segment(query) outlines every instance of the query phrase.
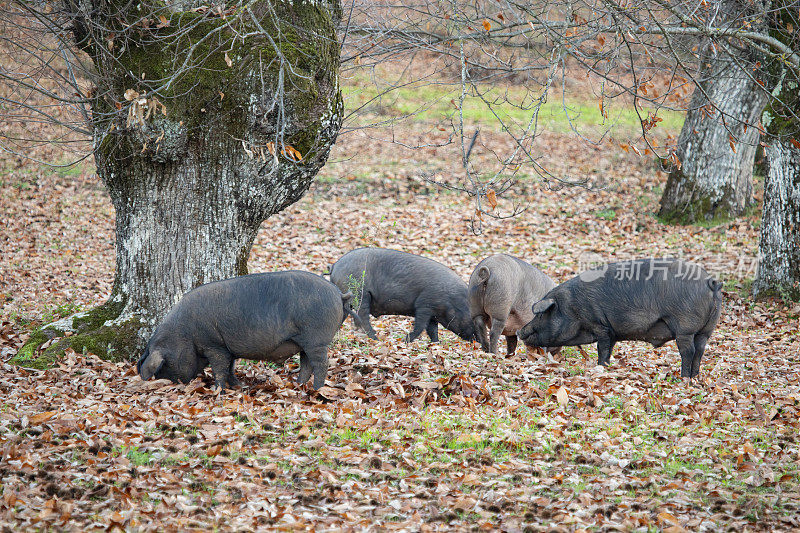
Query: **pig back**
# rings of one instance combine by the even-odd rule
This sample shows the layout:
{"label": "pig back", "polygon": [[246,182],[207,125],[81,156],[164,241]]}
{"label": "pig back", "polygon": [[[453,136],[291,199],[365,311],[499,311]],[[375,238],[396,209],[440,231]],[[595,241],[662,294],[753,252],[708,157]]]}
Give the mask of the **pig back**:
{"label": "pig back", "polygon": [[598,320],[601,316],[613,329],[620,339],[638,339],[647,336],[657,322],[668,323],[681,332],[699,332],[708,326],[713,328],[714,316],[719,316],[720,302],[716,282],[701,266],[676,259],[641,259],[614,263],[583,273],[567,282],[569,291],[563,296],[582,303],[583,309],[581,313]]}
{"label": "pig back", "polygon": [[347,253],[334,264],[331,270],[331,281],[343,291],[351,290],[357,292],[349,283],[358,284],[363,277],[363,290],[371,293],[373,312],[385,314],[402,314],[413,313],[414,304],[421,295],[436,301],[446,301],[454,297],[460,302],[466,303],[466,283],[454,272],[446,266],[433,260],[413,254],[396,250],[376,248],[360,248]]}
{"label": "pig back", "polygon": [[474,317],[479,310],[490,316],[500,316],[511,313],[519,316],[519,320],[526,322],[532,317],[531,306],[542,298],[555,284],[545,273],[527,262],[507,254],[497,254],[486,258],[479,263],[471,275],[469,285],[471,310]]}
{"label": "pig back", "polygon": [[196,327],[195,339],[204,339],[207,344],[224,346],[236,356],[257,359],[269,359],[272,353],[286,348],[285,344],[301,338],[317,337],[319,345],[329,344],[344,319],[341,294],[334,285],[317,275],[302,271],[286,271],[247,275],[204,285],[187,294],[181,301],[183,319]]}

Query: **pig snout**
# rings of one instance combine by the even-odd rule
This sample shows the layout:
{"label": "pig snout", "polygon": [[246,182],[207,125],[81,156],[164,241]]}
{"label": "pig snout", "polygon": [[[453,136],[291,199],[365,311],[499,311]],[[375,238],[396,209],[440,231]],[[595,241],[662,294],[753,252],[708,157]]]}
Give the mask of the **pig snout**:
{"label": "pig snout", "polygon": [[460,331],[459,336],[464,340],[468,342],[472,342],[474,340],[478,340],[475,331],[474,326],[470,323],[463,325]]}
{"label": "pig snout", "polygon": [[535,332],[530,325],[529,323],[524,326],[516,332],[517,337],[521,340],[527,345],[530,345],[534,339],[532,337],[534,336]]}

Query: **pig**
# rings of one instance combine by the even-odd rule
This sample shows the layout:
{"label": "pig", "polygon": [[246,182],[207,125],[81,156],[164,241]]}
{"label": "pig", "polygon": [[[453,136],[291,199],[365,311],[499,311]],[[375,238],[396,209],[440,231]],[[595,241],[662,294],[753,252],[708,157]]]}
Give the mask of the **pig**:
{"label": "pig", "polygon": [[413,330],[405,337],[406,342],[412,342],[425,330],[432,342],[438,342],[438,323],[468,341],[473,341],[474,331],[467,301],[467,285],[457,274],[447,267],[433,260],[401,251],[378,248],[360,248],[346,253],[330,268],[330,280],[343,291],[353,290],[359,300],[357,313],[368,336],[377,340],[377,335],[370,323],[370,316],[395,315],[414,316]]}
{"label": "pig", "polygon": [[[532,305],[540,300],[555,284],[545,273],[521,259],[505,254],[496,254],[483,259],[474,270],[469,281],[469,305],[476,336],[485,352],[497,353],[500,334],[506,335],[508,356],[514,355],[518,342],[517,331],[533,318]],[[487,338],[487,325],[491,330]]]}
{"label": "pig", "polygon": [[700,266],[677,259],[655,259],[651,258],[612,263],[586,271],[552,289],[532,307],[533,318],[517,333],[521,340],[528,346],[569,346],[597,342],[598,365],[608,366],[614,344],[618,341],[641,340],[658,347],[671,340],[675,340],[681,356],[681,376],[690,379],[698,375],[706,344],[719,319],[722,307],[721,283],[713,278]]}
{"label": "pig", "polygon": [[235,359],[241,358],[282,363],[295,354],[300,353],[299,385],[307,382],[313,373],[315,390],[324,385],[328,365],[327,348],[347,316],[357,318],[350,305],[351,293],[342,294],[335,285],[318,275],[302,271],[285,271],[247,275],[205,284],[186,293],[164,318],[151,337],[136,369],[144,381],[154,378],[187,383],[197,376],[207,364],[211,366],[216,386],[222,388],[239,385],[234,373]]}

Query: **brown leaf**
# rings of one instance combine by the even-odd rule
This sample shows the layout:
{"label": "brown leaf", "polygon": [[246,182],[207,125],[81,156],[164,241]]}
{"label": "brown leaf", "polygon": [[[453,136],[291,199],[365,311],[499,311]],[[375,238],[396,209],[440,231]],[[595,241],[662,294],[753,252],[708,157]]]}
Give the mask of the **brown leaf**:
{"label": "brown leaf", "polygon": [[298,162],[302,161],[302,154],[296,149],[290,145],[284,145],[283,153],[290,159],[294,161]]}
{"label": "brown leaf", "polygon": [[45,412],[39,413],[30,417],[28,422],[32,425],[37,425],[41,424],[46,421],[49,420],[59,413],[56,411],[47,411]]}
{"label": "brown leaf", "polygon": [[325,385],[316,392],[326,399],[334,401],[347,397],[347,393],[343,390]]}
{"label": "brown leaf", "polygon": [[658,513],[657,518],[663,522],[669,523],[675,525],[680,526],[679,520],[673,515],[665,511]]}
{"label": "brown leaf", "polygon": [[498,203],[495,191],[493,189],[489,189],[486,194],[487,202],[492,209],[496,208],[498,204]]}
{"label": "brown leaf", "polygon": [[223,449],[223,445],[219,444],[207,448],[206,453],[209,457],[214,457],[220,454]]}
{"label": "brown leaf", "polygon": [[489,20],[488,19],[484,19],[482,22],[483,27],[488,33],[491,29],[491,24]]}
{"label": "brown leaf", "polygon": [[411,383],[411,385],[421,389],[426,390],[438,389],[442,388],[442,384],[438,382],[422,381],[416,381]]}

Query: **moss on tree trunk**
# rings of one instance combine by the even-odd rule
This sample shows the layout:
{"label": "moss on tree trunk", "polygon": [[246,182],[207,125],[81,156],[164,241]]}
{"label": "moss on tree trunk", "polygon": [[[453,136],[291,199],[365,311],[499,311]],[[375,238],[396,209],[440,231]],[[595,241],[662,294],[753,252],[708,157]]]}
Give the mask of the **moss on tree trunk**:
{"label": "moss on tree trunk", "polygon": [[[339,84],[339,45],[335,30],[341,8],[339,1],[303,2],[285,1],[250,1],[221,15],[202,3],[108,2],[91,8],[90,3],[71,3],[76,16],[76,41],[92,59],[99,74],[92,95],[92,121],[97,171],[111,198],[116,214],[116,269],[113,295],[107,304],[48,325],[35,332],[12,361],[41,368],[50,364],[68,348],[114,360],[136,359],[152,331],[181,296],[198,285],[247,273],[247,256],[262,221],[300,199],[325,161],[341,125],[343,107]],[[78,31],[94,31],[95,35],[78,35]]]}
{"label": "moss on tree trunk", "polygon": [[117,361],[128,359],[130,354],[135,353],[141,344],[139,334],[142,324],[138,319],[132,318],[121,322],[117,322],[125,303],[110,301],[91,310],[78,313],[46,325],[35,331],[15,356],[11,359],[11,363],[32,368],[43,369],[52,365],[68,348],[80,353],[92,353],[108,360]]}

